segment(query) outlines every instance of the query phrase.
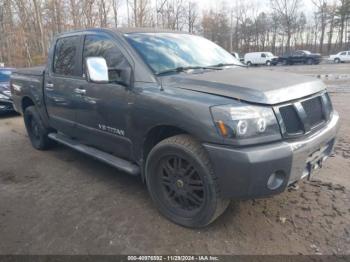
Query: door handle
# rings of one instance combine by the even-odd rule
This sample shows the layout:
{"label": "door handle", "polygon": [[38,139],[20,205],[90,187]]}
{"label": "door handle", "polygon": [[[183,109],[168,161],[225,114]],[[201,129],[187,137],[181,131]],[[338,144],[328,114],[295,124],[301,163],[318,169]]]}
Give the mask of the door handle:
{"label": "door handle", "polygon": [[54,86],[54,84],[52,83],[47,83],[46,86],[48,88],[53,88]]}
{"label": "door handle", "polygon": [[76,94],[85,95],[86,94],[86,90],[84,89],[83,89],[78,88],[74,89],[74,91]]}

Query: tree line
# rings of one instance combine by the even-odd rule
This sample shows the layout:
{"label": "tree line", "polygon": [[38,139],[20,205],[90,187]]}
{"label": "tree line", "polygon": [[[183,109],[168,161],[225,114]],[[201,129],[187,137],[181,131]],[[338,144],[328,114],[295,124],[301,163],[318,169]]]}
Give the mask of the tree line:
{"label": "tree line", "polygon": [[13,66],[30,66],[40,64],[44,62],[51,42],[56,34],[66,31],[84,28],[103,27],[154,27],[185,31],[202,35],[222,46],[229,51],[243,53],[254,51],[270,51],[276,54],[281,54],[294,49],[306,49],[326,55],[344,49],[350,49],[350,0],[306,0],[312,2],[314,12],[304,13],[303,0],[269,0],[267,8],[257,0],[246,1],[238,0],[217,3],[215,7],[207,10],[201,7],[201,1],[191,0],[0,0],[0,62]]}

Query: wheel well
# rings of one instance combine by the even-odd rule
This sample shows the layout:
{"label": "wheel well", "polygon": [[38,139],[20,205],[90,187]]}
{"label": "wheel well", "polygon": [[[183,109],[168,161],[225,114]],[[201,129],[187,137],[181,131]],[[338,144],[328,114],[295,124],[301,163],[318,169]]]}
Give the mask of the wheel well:
{"label": "wheel well", "polygon": [[30,106],[34,106],[35,105],[33,101],[33,100],[28,97],[24,97],[22,100],[22,111],[24,114],[25,109]]}
{"label": "wheel well", "polygon": [[181,134],[188,134],[187,132],[180,128],[172,126],[157,126],[150,130],[147,135],[143,145],[143,156],[144,162],[145,162],[149,153],[155,145],[166,138]]}

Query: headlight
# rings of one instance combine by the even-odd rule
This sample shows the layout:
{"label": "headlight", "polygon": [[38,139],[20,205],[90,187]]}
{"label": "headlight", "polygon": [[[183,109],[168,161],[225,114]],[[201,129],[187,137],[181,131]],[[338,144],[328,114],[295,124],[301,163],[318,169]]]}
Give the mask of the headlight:
{"label": "headlight", "polygon": [[212,107],[211,110],[214,121],[220,132],[223,137],[230,139],[235,143],[239,145],[263,142],[269,142],[281,139],[280,129],[276,118],[272,108],[268,107],[251,105],[239,102],[236,104],[217,106]]}
{"label": "headlight", "polygon": [[9,97],[5,95],[0,93],[0,99],[4,99],[8,100],[9,98]]}
{"label": "headlight", "polygon": [[10,90],[6,90],[2,92],[4,93],[3,94],[9,97],[11,97],[11,91]]}

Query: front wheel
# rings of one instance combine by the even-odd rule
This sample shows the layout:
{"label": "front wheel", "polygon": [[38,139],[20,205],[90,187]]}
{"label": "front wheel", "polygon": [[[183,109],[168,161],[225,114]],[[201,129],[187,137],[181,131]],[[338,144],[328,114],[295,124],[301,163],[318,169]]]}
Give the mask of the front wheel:
{"label": "front wheel", "polygon": [[266,61],[266,66],[271,66],[271,61]]}
{"label": "front wheel", "polygon": [[334,59],[334,62],[338,64],[341,62],[339,58],[335,58],[337,59]]}
{"label": "front wheel", "polygon": [[213,221],[226,210],[230,200],[222,199],[220,196],[219,186],[207,153],[200,143],[190,136],[186,135],[178,135],[164,140],[155,146],[150,153],[147,159],[146,168],[146,179],[150,195],[161,213],[170,220],[180,225],[194,228],[206,226]]}
{"label": "front wheel", "polygon": [[307,59],[306,63],[307,65],[311,65],[314,64],[314,60],[312,59]]}
{"label": "front wheel", "polygon": [[39,114],[36,109],[35,106],[30,106],[25,109],[24,116],[24,120],[26,129],[31,142],[34,148],[38,149],[39,150],[45,150],[51,147],[54,143],[53,141],[48,138],[48,135],[50,131],[49,129],[45,127],[41,119]]}

